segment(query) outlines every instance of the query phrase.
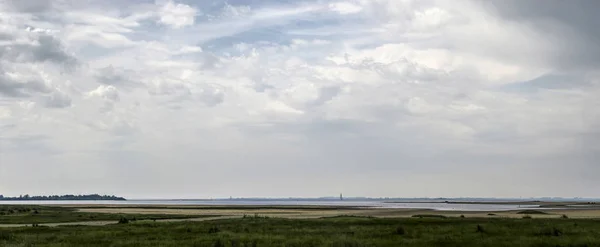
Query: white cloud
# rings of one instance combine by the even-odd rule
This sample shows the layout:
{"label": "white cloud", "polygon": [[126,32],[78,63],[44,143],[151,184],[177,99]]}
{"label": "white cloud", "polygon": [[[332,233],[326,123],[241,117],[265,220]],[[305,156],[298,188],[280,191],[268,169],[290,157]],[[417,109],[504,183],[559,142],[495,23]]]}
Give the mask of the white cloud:
{"label": "white cloud", "polygon": [[12,114],[12,110],[11,112],[10,108],[6,107],[0,107],[0,119],[5,118],[7,118],[11,116]]}
{"label": "white cloud", "polygon": [[109,85],[102,85],[92,91],[88,92],[88,96],[94,97],[98,97],[109,100],[114,101],[119,101],[119,96],[118,91],[115,86]]}
{"label": "white cloud", "polygon": [[338,3],[333,3],[329,4],[329,8],[333,11],[337,12],[341,14],[353,14],[358,13],[362,11],[362,7],[358,5],[348,2],[336,2]]}
{"label": "white cloud", "polygon": [[173,28],[181,28],[193,25],[195,21],[196,16],[198,13],[197,9],[185,4],[177,3],[173,1],[166,1],[162,6],[159,12],[160,19],[159,22],[165,25],[167,25]]}
{"label": "white cloud", "polygon": [[[599,74],[592,59],[565,45],[571,36],[557,37],[527,17],[527,24],[512,20],[514,10],[490,10],[488,4],[472,1],[351,0],[330,2],[288,2],[239,5],[223,2],[182,1],[130,2],[109,1],[105,4],[29,1],[17,4],[0,3],[0,116],[11,148],[2,153],[4,164],[0,184],[7,194],[73,193],[71,184],[90,192],[159,197],[177,192],[190,197],[219,197],[234,190],[240,196],[319,196],[352,189],[352,194],[374,196],[534,196],[541,192],[573,196],[596,195],[597,179],[578,175],[598,173],[593,157],[599,139],[600,113],[596,107],[600,91]],[[501,178],[516,174],[529,178],[521,187],[491,182],[484,188],[471,188],[455,181],[478,177]],[[423,177],[446,185],[401,192],[395,188],[416,186]],[[251,182],[255,179],[285,181],[286,186],[273,189]],[[49,176],[5,176],[34,170]],[[109,175],[130,173],[143,174],[142,179]],[[584,35],[577,35],[577,45],[591,43]],[[564,186],[573,181],[586,181],[590,186]],[[304,177],[313,176],[315,186],[305,186]],[[582,24],[555,18],[579,30]],[[148,181],[167,180],[169,186],[158,186]],[[526,187],[535,182],[544,188]],[[185,188],[209,188],[200,192]]]}
{"label": "white cloud", "polygon": [[197,46],[185,46],[181,48],[178,53],[182,54],[191,53],[196,53],[201,52],[203,51],[201,47]]}

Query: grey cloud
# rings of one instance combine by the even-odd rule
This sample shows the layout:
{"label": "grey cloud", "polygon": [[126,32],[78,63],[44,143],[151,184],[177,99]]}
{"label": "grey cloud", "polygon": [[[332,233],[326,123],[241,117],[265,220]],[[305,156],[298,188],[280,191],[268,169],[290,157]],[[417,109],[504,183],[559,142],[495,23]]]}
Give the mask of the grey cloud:
{"label": "grey cloud", "polygon": [[195,100],[200,102],[207,106],[212,107],[219,105],[225,100],[225,96],[224,89],[217,85],[202,83],[198,84],[193,90],[188,84],[158,82],[147,91],[152,95],[157,96],[168,97],[168,99],[165,103],[169,107],[173,109],[181,109],[180,103],[186,101]]}
{"label": "grey cloud", "polygon": [[113,125],[110,131],[114,134],[118,136],[125,136],[134,134],[137,130],[136,126],[128,122],[123,121],[119,121]]}
{"label": "grey cloud", "polygon": [[109,85],[130,86],[135,86],[140,84],[136,82],[133,75],[134,73],[130,71],[120,68],[116,68],[111,65],[103,68],[99,69],[95,76],[97,81],[103,84]]}
{"label": "grey cloud", "polygon": [[43,62],[47,61],[51,61],[61,63],[71,64],[75,62],[74,58],[65,52],[61,42],[54,37],[49,35],[41,35],[38,39],[39,45],[33,49],[32,54],[35,61],[41,61]]}
{"label": "grey cloud", "polygon": [[501,89],[509,92],[526,93],[534,93],[540,90],[553,89],[558,90],[563,89],[584,88],[588,88],[594,86],[582,76],[578,75],[554,74],[546,74],[528,81],[520,82],[513,83],[501,86]]}
{"label": "grey cloud", "polygon": [[318,98],[313,101],[312,104],[313,105],[317,106],[322,105],[327,102],[331,100],[341,92],[341,87],[332,86],[330,87],[325,87],[320,89]]}
{"label": "grey cloud", "polygon": [[0,141],[5,143],[8,145],[3,145],[3,151],[20,152],[33,152],[38,154],[42,153],[47,154],[57,154],[58,150],[50,145],[51,138],[45,135],[29,134],[22,134],[18,136],[6,137],[0,136]]}
{"label": "grey cloud", "polygon": [[212,107],[221,104],[225,99],[225,95],[222,89],[214,85],[203,85],[201,92],[198,96],[200,101],[201,101],[208,106]]}
{"label": "grey cloud", "polygon": [[600,16],[596,13],[600,7],[600,1],[590,0],[584,0],[564,1],[558,0],[536,1],[506,0],[495,0],[486,2],[491,9],[507,20],[515,21],[529,25],[535,28],[554,42],[556,46],[556,53],[553,57],[554,63],[558,66],[569,69],[587,69],[594,68],[600,65],[600,47],[596,44],[600,43],[600,29],[597,27],[600,22]]}
{"label": "grey cloud", "polygon": [[[442,171],[446,169],[441,153],[451,150],[452,144],[445,143],[439,139],[435,144],[427,141],[437,136],[428,134],[425,128],[399,130],[389,123],[371,123],[364,121],[338,119],[340,120],[316,120],[293,123],[275,123],[265,126],[240,126],[241,131],[251,137],[262,138],[290,135],[303,137],[303,141],[299,142],[295,147],[304,150],[302,157],[307,163],[298,168],[305,170],[328,169],[363,172],[376,170],[380,171],[385,170],[393,172],[401,171],[406,172],[438,170]],[[464,154],[453,154],[457,156],[464,157]]]}
{"label": "grey cloud", "polygon": [[33,13],[37,13],[46,11],[52,8],[53,6],[53,0],[8,0],[8,6],[15,11],[20,12]]}
{"label": "grey cloud", "polygon": [[138,132],[139,130],[136,125],[132,122],[124,119],[114,118],[116,119],[108,119],[101,121],[96,121],[83,124],[92,130],[109,133],[114,136],[129,136],[134,134]]}
{"label": "grey cloud", "polygon": [[113,89],[107,91],[104,96],[107,99],[114,101],[119,101],[120,99],[119,95],[117,90],[113,88]]}
{"label": "grey cloud", "polygon": [[12,34],[4,32],[0,32],[0,40],[5,40],[3,41],[12,40],[14,39],[14,36]]}
{"label": "grey cloud", "polygon": [[173,95],[185,96],[189,96],[191,93],[190,89],[185,85],[183,84],[178,84],[170,83],[162,81],[159,81],[154,83],[154,85],[150,86],[148,90],[148,93],[152,95],[158,96]]}
{"label": "grey cloud", "polygon": [[45,97],[45,106],[51,108],[65,108],[71,106],[72,101],[69,95],[61,91],[56,91]]}
{"label": "grey cloud", "polygon": [[22,44],[15,43],[11,45],[5,46],[0,51],[0,59],[22,63],[23,62],[53,62],[59,65],[67,66],[64,68],[71,68],[78,63],[76,59],[65,51],[63,46],[60,41],[51,35],[34,33],[30,33],[30,38],[31,38],[40,45]]}
{"label": "grey cloud", "polygon": [[5,70],[4,72],[1,66],[0,69],[0,95],[11,97],[28,97],[34,93],[47,93],[52,91],[51,87],[44,81],[40,78],[29,78],[24,81],[20,81],[7,75]]}
{"label": "grey cloud", "polygon": [[260,92],[262,93],[267,91],[268,90],[276,88],[271,85],[263,83],[256,83],[253,87],[253,88],[256,92]]}

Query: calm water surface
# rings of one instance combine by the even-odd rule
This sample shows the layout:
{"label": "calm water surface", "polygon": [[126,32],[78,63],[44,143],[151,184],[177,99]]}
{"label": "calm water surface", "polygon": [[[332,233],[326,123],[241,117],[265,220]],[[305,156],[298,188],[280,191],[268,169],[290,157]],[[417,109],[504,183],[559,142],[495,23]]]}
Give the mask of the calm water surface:
{"label": "calm water surface", "polygon": [[387,203],[383,201],[369,200],[371,201],[356,201],[352,200],[344,201],[322,200],[231,200],[138,200],[116,201],[83,201],[85,200],[69,201],[0,201],[0,205],[13,204],[40,205],[80,205],[84,204],[107,205],[196,205],[200,206],[205,205],[250,206],[248,205],[265,206],[285,205],[288,206],[347,206],[364,207],[387,208],[407,208],[422,209],[445,210],[472,211],[502,211],[517,210],[521,208],[536,208],[540,205],[516,205],[494,204],[464,204],[454,203],[450,204],[436,201],[410,202],[394,202]]}

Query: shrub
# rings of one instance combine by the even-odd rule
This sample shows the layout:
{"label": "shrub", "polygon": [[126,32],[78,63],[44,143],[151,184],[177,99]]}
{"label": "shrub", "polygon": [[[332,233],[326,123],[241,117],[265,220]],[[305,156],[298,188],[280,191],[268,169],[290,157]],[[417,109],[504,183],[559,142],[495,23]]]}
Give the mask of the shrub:
{"label": "shrub", "polygon": [[521,218],[526,219],[532,219],[532,216],[528,215],[525,215]]}
{"label": "shrub", "polygon": [[563,235],[563,233],[560,229],[554,228],[553,227],[552,234],[554,236],[559,236]]}
{"label": "shrub", "polygon": [[0,241],[9,241],[14,240],[14,235],[12,233],[3,231],[0,231]]}
{"label": "shrub", "polygon": [[335,247],[360,247],[365,246],[356,240],[348,239],[345,240],[337,241],[333,242],[332,246]]}
{"label": "shrub", "polygon": [[479,233],[485,233],[485,228],[484,230],[483,226],[479,225],[477,225],[476,232]]}
{"label": "shrub", "polygon": [[213,243],[213,247],[225,247],[225,244],[220,240],[222,239],[218,239]]}
{"label": "shrub", "polygon": [[446,216],[442,215],[434,215],[424,214],[420,214],[418,215],[414,215],[411,217],[416,218],[447,218]]}
{"label": "shrub", "polygon": [[535,210],[523,210],[525,211],[521,211],[516,214],[525,214],[529,215],[534,214],[547,214],[546,212]]}
{"label": "shrub", "polygon": [[565,214],[564,214],[560,217],[563,219],[568,219],[569,217]]}
{"label": "shrub", "polygon": [[537,235],[544,236],[553,236],[558,237],[563,235],[563,232],[559,229],[555,227],[551,228],[542,229],[540,232],[539,231]]}
{"label": "shrub", "polygon": [[493,213],[489,213],[486,215],[491,216],[495,216],[497,215]]}
{"label": "shrub", "polygon": [[128,224],[129,222],[129,220],[127,218],[123,217],[122,216],[118,222],[120,224]]}
{"label": "shrub", "polygon": [[214,226],[210,228],[209,229],[208,233],[211,234],[217,233],[221,231],[220,230],[218,227]]}
{"label": "shrub", "polygon": [[460,215],[460,218],[465,218],[465,216],[464,215]]}
{"label": "shrub", "polygon": [[406,230],[401,226],[398,226],[395,231],[396,234],[399,235],[404,235],[406,234]]}

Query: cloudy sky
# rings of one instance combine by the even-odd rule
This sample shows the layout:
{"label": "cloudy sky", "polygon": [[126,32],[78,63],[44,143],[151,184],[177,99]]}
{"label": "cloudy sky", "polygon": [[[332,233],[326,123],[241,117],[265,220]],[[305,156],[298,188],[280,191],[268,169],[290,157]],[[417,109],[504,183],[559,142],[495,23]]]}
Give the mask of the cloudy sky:
{"label": "cloudy sky", "polygon": [[134,198],[171,198],[327,196],[342,193],[347,196],[432,197],[482,196],[486,197],[573,196],[600,197],[600,69],[599,0],[560,1],[396,0],[264,0],[123,0],[0,0],[0,194],[108,193]]}

